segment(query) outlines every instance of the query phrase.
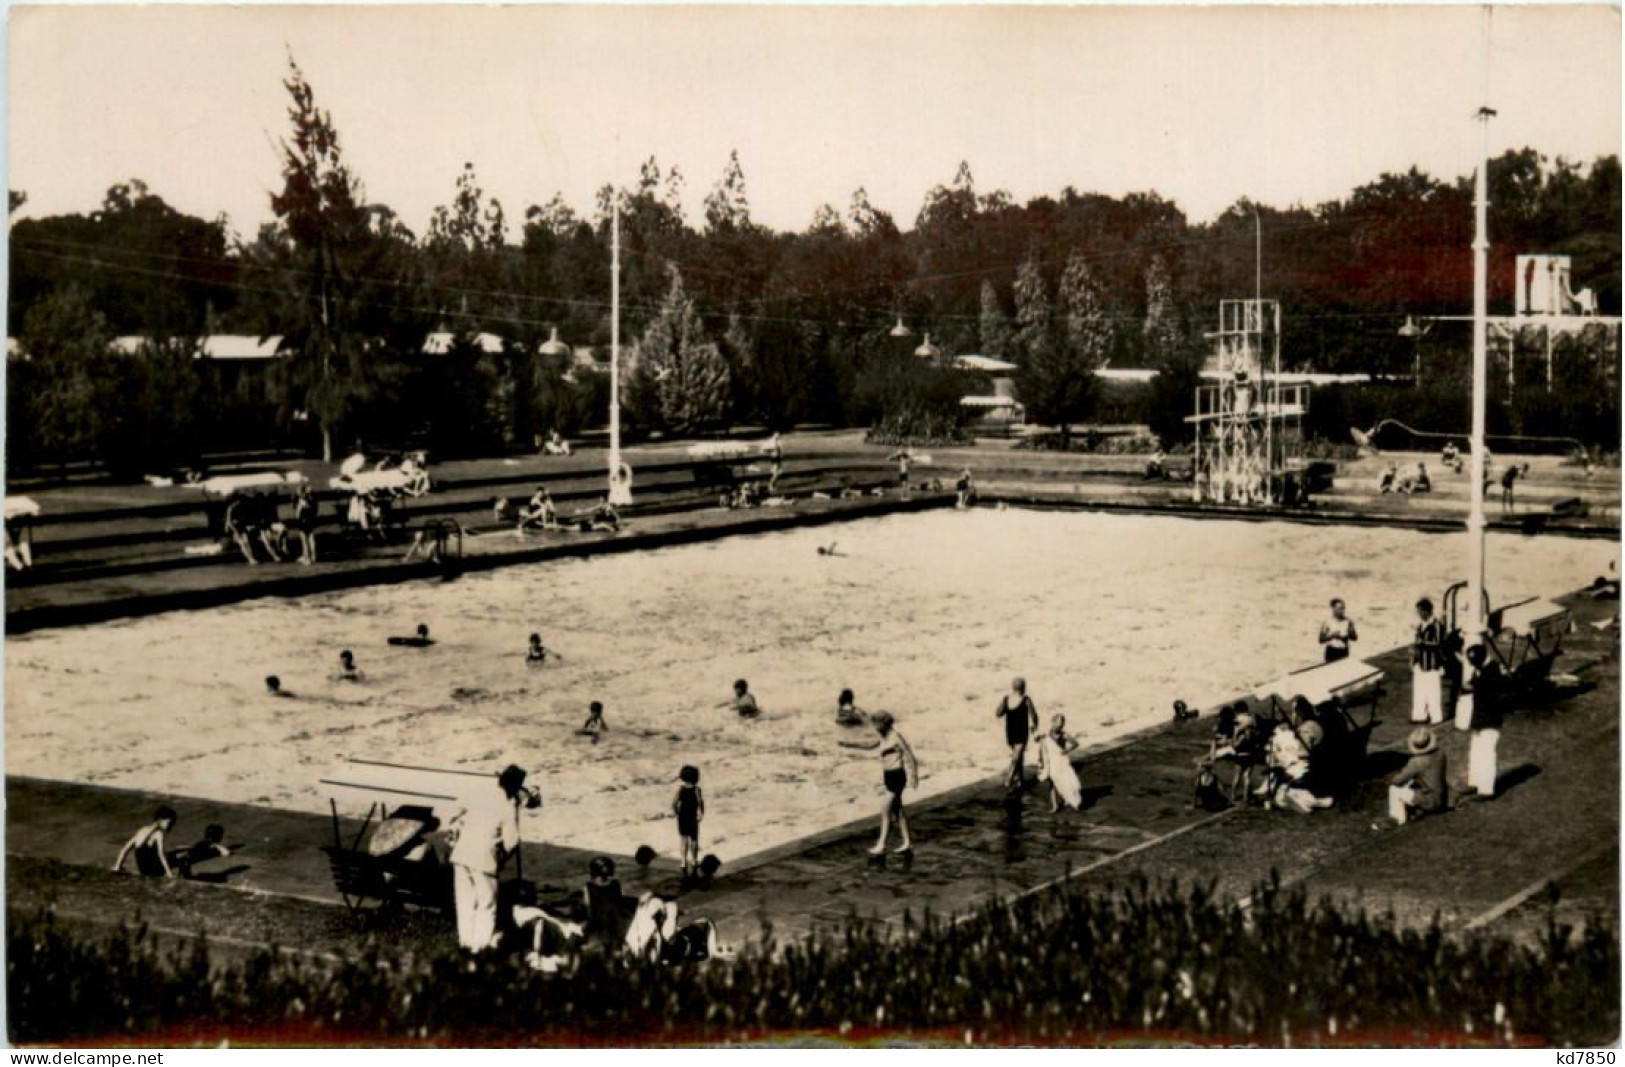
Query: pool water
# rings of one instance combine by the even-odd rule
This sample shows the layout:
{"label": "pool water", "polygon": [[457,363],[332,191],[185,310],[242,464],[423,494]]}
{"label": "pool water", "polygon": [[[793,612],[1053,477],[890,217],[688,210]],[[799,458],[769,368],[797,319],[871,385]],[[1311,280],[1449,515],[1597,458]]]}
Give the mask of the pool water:
{"label": "pool water", "polygon": [[[1058,712],[1086,745],[1164,720],[1175,697],[1201,707],[1320,657],[1315,637],[1329,597],[1344,596],[1361,632],[1356,654],[1374,654],[1407,641],[1418,595],[1438,597],[1464,566],[1465,535],[1134,516],[982,510],[888,517],[661,550],[512,568],[441,582],[377,587],[22,635],[6,642],[7,771],[325,812],[318,778],[343,757],[494,770],[511,760],[531,769],[547,807],[525,815],[527,837],[622,853],[648,842],[667,855],[677,851],[671,803],[681,765],[699,766],[707,805],[701,845],[729,860],[873,813],[881,800],[878,755],[839,744],[872,735],[833,723],[838,690],[853,687],[862,708],[891,710],[919,757],[925,796],[997,773],[1005,753],[993,710],[1013,674],[1024,675],[1045,722]],[[1603,572],[1616,544],[1496,535],[1489,540],[1490,587],[1497,602],[1576,589]],[[719,708],[736,677],[748,678],[765,714],[751,722]],[[526,637],[535,630],[564,655],[559,665],[526,667]],[[577,734],[592,699],[603,700],[610,729],[598,744]],[[353,649],[366,680],[354,684],[329,678],[340,648]],[[426,621],[438,642],[422,651],[385,644]],[[267,696],[261,679],[276,673],[295,699]]]}

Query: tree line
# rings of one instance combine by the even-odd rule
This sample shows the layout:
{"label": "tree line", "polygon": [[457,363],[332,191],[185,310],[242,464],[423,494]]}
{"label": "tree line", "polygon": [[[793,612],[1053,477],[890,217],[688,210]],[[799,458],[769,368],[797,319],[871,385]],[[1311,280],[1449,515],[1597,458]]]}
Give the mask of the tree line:
{"label": "tree line", "polygon": [[[234,236],[226,219],[186,216],[137,180],[115,185],[95,212],[18,220],[11,226],[11,334],[24,360],[11,360],[11,461],[90,457],[150,464],[234,438],[341,449],[353,438],[425,437],[443,455],[522,447],[552,428],[569,434],[602,421],[607,399],[602,378],[542,344],[553,336],[605,358],[610,335],[610,209],[620,206],[626,418],[632,432],[696,433],[731,424],[887,425],[898,437],[953,430],[966,384],[947,366],[950,356],[976,352],[1019,364],[1018,389],[1033,419],[1063,428],[1103,417],[1130,417],[1177,438],[1221,299],[1253,295],[1261,232],[1263,292],[1284,306],[1283,362],[1289,369],[1409,375],[1417,351],[1395,328],[1404,317],[1458,314],[1470,306],[1471,178],[1387,173],[1338,200],[1279,209],[1243,200],[1210,222],[1194,222],[1153,191],[1112,197],[1070,189],[1018,203],[1005,191],[979,189],[968,164],[930,191],[907,227],[856,189],[846,206],[820,205],[803,232],[777,232],[753,219],[745,172],[736,152],[691,221],[681,205],[686,176],[650,157],[631,187],[602,186],[586,215],[556,196],[513,219],[466,164],[420,235],[371,198],[345,158],[337,126],[290,59],[287,131],[279,144],[281,187],[270,195],[272,218],[251,237]],[[1612,155],[1583,165],[1527,148],[1505,153],[1490,163],[1491,307],[1511,305],[1515,254],[1552,251],[1573,256],[1575,286],[1595,289],[1604,314],[1620,312],[1620,162]],[[188,357],[202,336],[224,332],[279,338],[281,355],[264,375],[211,376]],[[1600,391],[1595,346],[1582,337],[1563,340],[1563,390],[1617,412],[1617,385]],[[1444,331],[1430,340],[1429,375],[1437,388],[1459,388],[1466,340]],[[1158,368],[1160,377],[1129,404],[1101,389],[1093,370],[1105,366]],[[424,353],[424,339],[435,330],[453,336],[444,353]],[[145,338],[135,348],[110,345],[121,334]],[[927,339],[942,361],[918,359]]]}

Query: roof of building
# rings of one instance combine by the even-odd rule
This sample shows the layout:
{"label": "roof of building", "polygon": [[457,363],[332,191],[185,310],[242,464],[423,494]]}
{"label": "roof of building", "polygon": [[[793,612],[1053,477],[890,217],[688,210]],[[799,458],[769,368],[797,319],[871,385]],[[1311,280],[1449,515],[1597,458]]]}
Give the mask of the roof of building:
{"label": "roof of building", "polygon": [[1012,373],[1019,369],[1017,364],[978,354],[967,354],[955,357],[953,361],[954,365],[961,369],[991,373]]}

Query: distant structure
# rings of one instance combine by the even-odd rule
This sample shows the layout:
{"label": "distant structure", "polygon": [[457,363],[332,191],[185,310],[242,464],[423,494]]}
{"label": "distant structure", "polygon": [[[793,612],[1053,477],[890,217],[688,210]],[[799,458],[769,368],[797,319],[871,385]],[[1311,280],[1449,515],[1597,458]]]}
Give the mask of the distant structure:
{"label": "distant structure", "polygon": [[1195,414],[1188,419],[1196,428],[1194,495],[1197,502],[1242,505],[1289,503],[1296,499],[1300,480],[1302,421],[1310,395],[1307,381],[1283,382],[1280,372],[1281,313],[1277,300],[1250,299],[1221,301],[1218,331],[1208,334],[1216,348],[1202,376],[1213,383],[1197,386]]}
{"label": "distant structure", "polygon": [[1596,316],[1597,302],[1594,292],[1588,288],[1576,293],[1571,289],[1571,258],[1565,255],[1525,254],[1516,257],[1516,279],[1515,312],[1518,316]]}

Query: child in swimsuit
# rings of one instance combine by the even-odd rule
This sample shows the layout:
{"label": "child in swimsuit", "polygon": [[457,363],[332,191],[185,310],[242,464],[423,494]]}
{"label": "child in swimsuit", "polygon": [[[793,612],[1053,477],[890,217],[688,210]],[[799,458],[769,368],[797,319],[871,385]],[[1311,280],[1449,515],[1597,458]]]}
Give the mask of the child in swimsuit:
{"label": "child in swimsuit", "polygon": [[283,689],[279,677],[274,675],[265,677],[265,684],[267,691],[270,696],[282,698],[292,698],[295,694]]}
{"label": "child in swimsuit", "polygon": [[221,824],[211,823],[205,829],[203,839],[176,854],[176,866],[181,878],[190,879],[194,877],[192,868],[198,864],[216,859],[228,857],[232,854],[232,849],[223,843],[225,831]]}
{"label": "child in swimsuit", "polygon": [[578,732],[592,737],[596,744],[600,735],[607,730],[607,724],[604,719],[604,707],[601,702],[595,700],[590,703],[589,710],[589,716]]}
{"label": "child in swimsuit", "polygon": [[865,714],[855,705],[855,695],[851,689],[843,689],[838,697],[836,720],[839,725],[848,726],[862,725],[865,721]]}
{"label": "child in swimsuit", "polygon": [[534,633],[529,636],[529,646],[526,659],[528,664],[535,665],[542,665],[547,659],[550,653],[544,646],[540,634]]}
{"label": "child in swimsuit", "polygon": [[748,690],[748,682],[744,679],[738,679],[734,684],[734,697],[718,705],[719,708],[731,708],[742,718],[754,718],[760,714],[760,709],[754,696]]}
{"label": "child in swimsuit", "polygon": [[339,657],[340,663],[339,668],[335,675],[335,680],[341,681],[360,682],[365,678],[363,672],[356,666],[353,653],[349,650],[342,650]]}
{"label": "child in swimsuit", "polygon": [[154,821],[138,830],[123,846],[112,868],[113,872],[121,872],[128,857],[134,855],[137,871],[146,877],[175,877],[176,871],[171,867],[165,849],[165,835],[174,829],[178,816],[174,809],[166,805],[155,810]]}
{"label": "child in swimsuit", "polygon": [[700,861],[698,836],[700,822],[704,816],[704,800],[699,785],[700,773],[697,767],[684,765],[678,777],[681,782],[671,808],[677,820],[682,860],[682,871],[684,879],[691,879],[698,873]]}

